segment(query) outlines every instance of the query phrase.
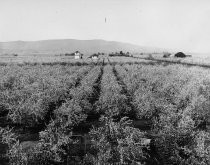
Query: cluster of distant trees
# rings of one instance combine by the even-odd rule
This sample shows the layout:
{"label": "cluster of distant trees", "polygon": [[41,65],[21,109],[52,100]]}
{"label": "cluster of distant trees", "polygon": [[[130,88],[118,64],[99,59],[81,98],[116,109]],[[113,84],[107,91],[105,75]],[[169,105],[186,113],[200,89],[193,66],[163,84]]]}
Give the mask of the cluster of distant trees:
{"label": "cluster of distant trees", "polygon": [[74,56],[76,54],[74,53],[65,53],[64,56]]}
{"label": "cluster of distant trees", "polygon": [[[192,57],[192,55],[188,55],[182,52],[178,52],[174,54],[174,57],[181,58]],[[166,58],[171,57],[172,54],[168,52],[164,52],[163,57]]]}
{"label": "cluster of distant trees", "polygon": [[[64,55],[65,56],[75,56],[75,52],[71,53],[68,53],[60,54],[60,56]],[[101,52],[97,52],[99,53],[95,53],[92,55],[97,55],[97,56],[101,55],[105,55],[105,53]],[[79,52],[82,56],[83,54]]]}
{"label": "cluster of distant trees", "polygon": [[99,53],[95,53],[90,56],[90,57],[97,56],[97,57],[101,55],[105,55],[105,53],[103,53],[97,52]]}
{"label": "cluster of distant trees", "polygon": [[9,56],[18,56],[18,54],[16,53],[10,53],[12,54],[8,53],[5,53],[0,55]]}
{"label": "cluster of distant trees", "polygon": [[113,52],[108,55],[111,56],[122,56],[131,57],[132,55],[128,52],[124,53],[126,52],[121,51],[119,52],[114,52],[116,53]]}

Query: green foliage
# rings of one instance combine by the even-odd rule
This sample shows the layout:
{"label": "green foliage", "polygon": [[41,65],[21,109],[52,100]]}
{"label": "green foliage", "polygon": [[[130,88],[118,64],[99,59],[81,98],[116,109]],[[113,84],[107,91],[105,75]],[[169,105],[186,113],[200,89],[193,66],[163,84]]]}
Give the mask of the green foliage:
{"label": "green foliage", "polygon": [[[53,67],[48,65],[22,66],[0,66],[0,73],[1,77],[0,84],[0,113],[3,119],[23,127],[32,127],[47,122],[46,128],[40,132],[40,137],[39,141],[30,143],[30,147],[26,147],[25,143],[18,140],[18,136],[14,133],[13,129],[5,128],[0,128],[0,135],[1,143],[8,144],[8,151],[7,155],[10,160],[10,164],[65,164],[72,155],[75,144],[80,144],[73,137],[73,130],[81,124],[85,123],[88,116],[93,113],[98,113],[105,116],[101,120],[100,126],[91,130],[90,134],[92,142],[91,144],[95,152],[86,153],[83,160],[77,160],[81,164],[109,164],[113,163],[124,164],[144,164],[149,157],[144,151],[148,149],[148,139],[145,138],[145,134],[131,125],[131,121],[121,117],[131,114],[131,104],[138,119],[146,118],[152,121],[152,130],[147,134],[154,133],[153,144],[156,150],[155,157],[160,164],[205,165],[210,164],[209,157],[209,145],[210,137],[208,132],[210,99],[210,71],[199,68],[189,68],[178,65],[163,66],[139,65],[130,65],[114,66],[108,65],[105,66],[100,84],[97,83],[101,73],[101,66],[90,66],[74,67],[54,65]],[[99,98],[95,98],[95,92],[96,86],[101,89]],[[112,119],[117,117],[122,119],[119,121]],[[122,84],[118,81],[119,76],[123,82]],[[118,77],[114,74],[117,70]]]}
{"label": "green foliage", "polygon": [[[133,102],[138,118],[148,118],[153,120],[153,128],[152,132],[157,135],[155,139],[155,147],[157,148],[158,156],[162,164],[199,164],[199,162],[203,164],[209,164],[208,160],[209,154],[209,148],[207,128],[205,123],[209,123],[209,95],[210,91],[209,84],[210,81],[209,76],[210,74],[208,70],[196,68],[188,68],[178,65],[168,66],[164,66],[124,65],[125,71],[121,66],[116,67],[119,74],[121,76],[127,87],[128,91],[132,97]],[[197,138],[201,136],[203,138]]]}
{"label": "green foliage", "polygon": [[70,89],[76,85],[77,81],[83,77],[84,75],[90,68],[89,66],[83,67],[78,70],[77,71],[78,67],[69,68],[60,66],[54,67],[46,66],[48,67],[39,66],[35,66],[30,68],[26,66],[24,67],[18,67],[10,68],[8,72],[3,70],[1,74],[5,74],[0,83],[1,91],[1,105],[6,107],[9,112],[8,115],[9,119],[14,123],[21,124],[27,127],[35,126],[41,123],[45,118],[47,114],[51,109],[50,105],[53,103],[57,104],[58,102],[63,100],[67,96]]}
{"label": "green foliage", "polygon": [[144,143],[145,138],[144,137],[144,133],[132,127],[130,127],[131,123],[126,117],[122,118],[119,122],[114,122],[112,118],[104,117],[100,120],[105,123],[103,127],[101,127],[92,129],[90,133],[92,141],[93,146],[97,151],[97,155],[95,159],[99,164],[105,164],[110,163],[108,164],[117,163],[123,164],[132,163],[143,163],[145,159],[146,153],[143,152],[143,147],[147,147]]}
{"label": "green foliage", "polygon": [[71,127],[79,124],[81,122],[86,120],[87,114],[89,114],[92,110],[92,106],[90,102],[90,98],[94,95],[94,91],[95,92],[93,87],[101,71],[100,67],[96,67],[91,70],[84,79],[82,79],[80,86],[71,90],[70,93],[71,99],[67,99],[66,98],[65,103],[64,102],[60,108],[55,111],[56,120],[61,120],[65,123],[67,127]]}
{"label": "green foliage", "polygon": [[67,135],[67,131],[60,123],[59,128],[57,125],[59,124],[52,121],[44,131],[40,132],[40,138],[39,142],[27,147],[24,146],[24,143],[20,143],[17,139],[17,138],[12,131],[13,130],[5,129],[1,129],[0,133],[2,134],[2,142],[8,144],[8,153],[7,155],[11,164],[18,165],[27,165],[29,164],[34,165],[38,164],[43,165],[48,165],[52,164],[61,163],[61,164],[67,159],[67,155],[68,147],[71,143],[77,143],[71,139],[71,131],[70,133],[69,131]]}
{"label": "green foliage", "polygon": [[128,101],[126,97],[122,92],[122,88],[118,83],[115,76],[114,75],[112,66],[108,65],[104,68],[104,73],[101,82],[101,92],[99,100],[96,104],[99,112],[108,116],[116,116],[125,115],[129,113],[131,109],[127,104]]}

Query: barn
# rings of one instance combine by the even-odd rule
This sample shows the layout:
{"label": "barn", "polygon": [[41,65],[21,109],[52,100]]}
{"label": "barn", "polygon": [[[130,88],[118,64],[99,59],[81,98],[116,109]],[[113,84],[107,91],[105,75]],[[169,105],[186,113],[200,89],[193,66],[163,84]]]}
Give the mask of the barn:
{"label": "barn", "polygon": [[187,57],[186,56],[183,52],[179,52],[175,54],[174,57],[183,58]]}
{"label": "barn", "polygon": [[93,60],[97,60],[99,58],[99,54],[94,54],[89,57],[90,58]]}

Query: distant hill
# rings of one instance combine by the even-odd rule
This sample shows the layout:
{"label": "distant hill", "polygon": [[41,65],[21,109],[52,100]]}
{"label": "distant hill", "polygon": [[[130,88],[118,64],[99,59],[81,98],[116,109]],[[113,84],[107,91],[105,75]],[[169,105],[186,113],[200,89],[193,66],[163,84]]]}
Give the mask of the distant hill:
{"label": "distant hill", "polygon": [[38,54],[47,53],[45,54],[54,53],[52,54],[61,53],[69,53],[73,52],[77,50],[85,54],[90,54],[100,52],[108,53],[112,52],[121,51],[121,50],[126,52],[129,51],[130,53],[145,52],[149,52],[160,51],[160,49],[154,48],[145,47],[132,44],[113,41],[97,40],[87,40],[65,39],[60,39],[58,40],[52,40],[30,41],[22,41],[4,42],[0,42],[0,54],[12,53],[25,54]]}

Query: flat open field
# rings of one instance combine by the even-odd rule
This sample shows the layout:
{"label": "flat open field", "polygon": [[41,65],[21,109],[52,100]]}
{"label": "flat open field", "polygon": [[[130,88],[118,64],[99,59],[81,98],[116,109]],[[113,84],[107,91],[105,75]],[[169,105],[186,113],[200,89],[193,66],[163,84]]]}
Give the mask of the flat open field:
{"label": "flat open field", "polygon": [[161,53],[156,53],[158,54],[151,54],[135,55],[134,57],[142,59],[148,59],[162,61],[166,61],[176,63],[188,64],[192,65],[196,65],[200,66],[198,65],[206,66],[210,67],[210,55],[208,54],[189,54],[193,57],[179,58],[175,58],[172,53],[171,57],[167,58],[164,58],[163,55],[165,54]]}
{"label": "flat open field", "polygon": [[132,164],[163,165],[180,164],[187,165],[210,164],[209,156],[210,126],[210,69],[196,66],[187,66],[180,64],[173,64],[129,57],[105,57],[95,61],[90,59],[76,60],[66,57],[55,56],[55,58],[34,59],[26,57],[18,57],[1,59],[0,72],[0,155],[0,164],[32,165],[39,164],[53,164],[60,165],[83,164],[97,165],[108,164]]}
{"label": "flat open field", "polygon": [[[75,60],[73,56],[64,56],[48,54],[31,54],[27,55],[23,54],[21,55],[16,56],[10,55],[1,55],[0,58],[0,63],[42,63],[59,62],[73,62],[78,61],[76,60]],[[85,58],[85,59],[86,62],[89,59]],[[84,60],[79,60],[80,61],[84,61]]]}

